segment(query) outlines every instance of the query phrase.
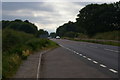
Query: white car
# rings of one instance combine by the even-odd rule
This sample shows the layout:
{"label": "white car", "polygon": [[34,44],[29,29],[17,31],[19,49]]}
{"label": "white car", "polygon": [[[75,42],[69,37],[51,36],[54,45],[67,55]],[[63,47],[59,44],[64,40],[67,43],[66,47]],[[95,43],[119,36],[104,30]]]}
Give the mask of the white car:
{"label": "white car", "polygon": [[56,36],[56,39],[60,39],[60,37],[58,36]]}

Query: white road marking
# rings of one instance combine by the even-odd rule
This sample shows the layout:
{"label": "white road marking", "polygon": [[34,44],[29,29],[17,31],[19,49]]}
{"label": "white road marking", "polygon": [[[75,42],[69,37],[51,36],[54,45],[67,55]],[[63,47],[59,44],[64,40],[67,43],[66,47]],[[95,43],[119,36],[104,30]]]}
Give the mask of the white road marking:
{"label": "white road marking", "polygon": [[81,56],[82,56],[82,54],[78,54]]}
{"label": "white road marking", "polygon": [[73,52],[77,54],[76,50],[75,52],[74,50]]}
{"label": "white road marking", "polygon": [[40,67],[41,61],[41,57],[42,53],[40,53],[39,57],[39,61],[37,69],[37,80],[39,79]]}
{"label": "white road marking", "polygon": [[100,66],[106,68],[104,67],[108,67],[102,64],[100,64]]}
{"label": "white road marking", "polygon": [[88,58],[87,58],[90,62],[92,59]]}
{"label": "white road marking", "polygon": [[86,58],[86,56],[82,56],[85,58]]}
{"label": "white road marking", "polygon": [[117,51],[109,49],[104,49],[106,50],[116,52],[120,52],[118,51]]}
{"label": "white road marking", "polygon": [[117,71],[113,69],[108,69],[111,71],[115,73],[119,73]]}
{"label": "white road marking", "polygon": [[93,63],[97,64],[98,62],[97,61],[93,61]]}
{"label": "white road marking", "polygon": [[78,53],[76,52],[76,54],[80,54]]}
{"label": "white road marking", "polygon": [[[68,50],[80,55],[80,56],[84,56],[83,57],[88,59],[90,61],[93,59],[87,58],[88,57],[81,55],[83,54],[80,54],[77,52],[69,48],[67,48],[59,44],[60,46],[66,49],[68,49]],[[38,70],[37,75],[37,80],[38,80],[39,76],[40,63],[40,62],[41,61],[39,57],[39,62],[37,72]],[[114,73],[118,73],[119,72],[113,69],[109,69],[110,71]],[[104,68],[108,66],[102,65],[104,64],[99,64],[100,66]],[[120,52],[118,51],[108,49],[104,49],[107,50],[116,52]],[[97,61],[93,61],[93,63],[97,64],[98,62]],[[92,45],[91,47],[93,47]],[[95,48],[97,48],[96,46]],[[40,57],[41,57],[41,56],[40,55]]]}

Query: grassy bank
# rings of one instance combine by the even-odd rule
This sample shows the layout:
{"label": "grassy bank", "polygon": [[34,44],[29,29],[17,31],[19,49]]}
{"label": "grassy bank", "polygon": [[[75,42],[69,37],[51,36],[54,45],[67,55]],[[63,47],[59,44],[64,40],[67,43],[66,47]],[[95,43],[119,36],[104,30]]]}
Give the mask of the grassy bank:
{"label": "grassy bank", "polygon": [[91,38],[96,39],[100,39],[109,40],[113,40],[120,41],[120,31],[112,31],[110,32],[98,33],[94,36]]}
{"label": "grassy bank", "polygon": [[58,45],[52,41],[51,41],[47,39],[42,39],[34,37],[33,35],[22,32],[14,31],[15,30],[10,30],[6,29],[8,30],[3,30],[3,51],[2,55],[3,59],[2,71],[3,75],[2,73],[3,78],[9,78],[13,76],[16,72],[23,60],[26,60],[29,55],[34,53],[38,51],[44,50],[45,49],[57,47]]}
{"label": "grassy bank", "polygon": [[120,42],[108,41],[103,40],[105,41],[98,41],[100,40],[96,41],[98,40],[93,40],[89,39],[91,40],[87,39],[88,40],[80,39],[68,38],[63,38],[66,39],[77,41],[87,42],[100,44],[109,45],[116,46],[120,46]]}
{"label": "grassy bank", "polygon": [[80,34],[77,38],[70,38],[66,37],[65,39],[68,39],[77,41],[88,42],[101,44],[110,45],[116,46],[120,46],[120,41],[119,43],[120,39],[120,35],[119,37],[120,33],[120,31],[113,31],[109,32],[99,33],[91,37],[88,37],[88,36],[84,34]]}
{"label": "grassy bank", "polygon": [[87,42],[95,43],[108,45],[116,46],[120,46],[120,42],[107,41],[102,41],[90,40],[83,40],[71,39],[72,40],[78,41]]}

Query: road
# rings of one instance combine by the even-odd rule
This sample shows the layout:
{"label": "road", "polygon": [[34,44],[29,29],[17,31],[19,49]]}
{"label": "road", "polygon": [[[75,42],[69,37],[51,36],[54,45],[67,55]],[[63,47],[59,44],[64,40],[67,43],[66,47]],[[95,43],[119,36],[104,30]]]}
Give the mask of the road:
{"label": "road", "polygon": [[95,64],[92,66],[96,68],[101,67],[101,71],[113,77],[118,77],[118,56],[119,50],[118,52],[119,48],[118,50],[119,47],[107,45],[96,44],[94,43],[81,42],[68,40],[60,39],[51,39],[56,42],[62,47],[72,52],[78,56],[79,56],[79,58],[85,62],[90,65]]}
{"label": "road", "polygon": [[29,56],[27,60],[22,63],[24,64],[22,64],[14,77],[15,78],[34,78],[38,80],[38,78],[118,78],[118,47],[106,45],[97,44],[84,42],[80,42],[68,40],[60,39],[51,39],[54,41],[58,43],[61,47],[59,47],[53,50],[50,50],[36,53]]}

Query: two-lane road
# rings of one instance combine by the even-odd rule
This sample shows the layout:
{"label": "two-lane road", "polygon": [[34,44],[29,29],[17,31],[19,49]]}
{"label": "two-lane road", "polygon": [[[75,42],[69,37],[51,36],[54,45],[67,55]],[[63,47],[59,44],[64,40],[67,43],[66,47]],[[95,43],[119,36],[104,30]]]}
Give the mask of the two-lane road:
{"label": "two-lane road", "polygon": [[83,59],[84,57],[84,61],[89,64],[93,64],[92,63],[96,65],[96,66],[93,67],[99,68],[98,67],[98,66],[101,67],[101,71],[106,72],[108,74],[113,75],[113,77],[117,77],[118,73],[118,56],[119,50],[118,52],[119,48],[118,50],[119,47],[115,46],[105,45],[90,43],[84,42],[80,42],[68,40],[60,39],[51,39],[56,42],[62,47],[67,49],[71,51],[77,55],[82,57]]}

